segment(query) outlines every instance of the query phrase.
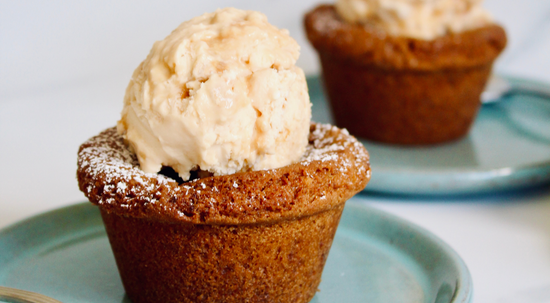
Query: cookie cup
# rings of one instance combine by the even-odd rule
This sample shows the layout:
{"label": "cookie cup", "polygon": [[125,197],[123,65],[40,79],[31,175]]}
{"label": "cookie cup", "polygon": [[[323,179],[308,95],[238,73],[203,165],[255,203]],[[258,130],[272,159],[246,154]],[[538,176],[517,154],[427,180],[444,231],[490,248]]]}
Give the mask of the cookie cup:
{"label": "cookie cup", "polygon": [[493,24],[477,29],[444,36],[431,40],[424,40],[386,35],[384,31],[368,25],[350,24],[342,20],[331,5],[322,5],[307,14],[304,21],[308,38],[319,54],[325,88],[336,124],[349,130],[352,134],[366,139],[393,144],[414,145],[434,144],[455,140],[467,134],[480,108],[480,97],[491,71],[493,62],[506,45],[506,34],[500,26]]}
{"label": "cookie cup", "polygon": [[99,206],[123,284],[129,298],[134,302],[307,302],[315,295],[326,259],[346,200],[364,188],[370,177],[368,154],[362,145],[346,132],[329,125],[312,124],[308,148],[301,161],[282,168],[203,178],[179,184],[176,180],[157,174],[146,174],[141,171],[134,154],[130,153],[113,127],[86,142],[80,147],[78,159],[78,179],[80,188],[93,203]]}

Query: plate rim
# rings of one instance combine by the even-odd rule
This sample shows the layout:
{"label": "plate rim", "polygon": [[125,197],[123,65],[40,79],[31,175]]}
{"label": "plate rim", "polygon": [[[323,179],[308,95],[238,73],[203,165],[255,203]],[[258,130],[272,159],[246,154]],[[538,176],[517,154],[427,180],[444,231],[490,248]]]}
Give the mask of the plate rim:
{"label": "plate rim", "polygon": [[458,286],[450,303],[467,303],[473,301],[473,280],[470,272],[465,262],[462,258],[449,244],[429,230],[415,223],[388,212],[375,207],[371,206],[364,202],[356,201],[352,198],[346,202],[346,206],[349,212],[352,208],[356,211],[361,211],[373,213],[378,217],[399,225],[402,227],[406,227],[412,230],[416,233],[427,239],[444,251],[445,254],[451,259],[459,274],[458,281],[461,282]]}
{"label": "plate rim", "polygon": [[[386,222],[394,225],[398,225],[399,229],[405,228],[425,238],[441,249],[448,258],[452,261],[452,265],[457,270],[458,276],[456,277],[458,282],[451,303],[466,303],[471,302],[473,295],[473,282],[469,271],[464,261],[452,247],[436,235],[421,226],[392,214],[369,205],[363,201],[352,198],[347,201],[345,209],[350,213],[360,212],[362,216],[375,216]],[[89,202],[79,202],[74,204],[69,205],[38,214],[27,218],[0,229],[0,246],[5,241],[5,237],[19,232],[26,229],[31,225],[36,225],[44,221],[49,221],[56,217],[62,217],[79,212],[91,217],[97,217],[90,220],[93,224],[82,223],[82,230],[87,230],[91,227],[104,229],[101,221],[97,207]],[[79,230],[75,231],[70,229],[55,225],[54,228],[64,232],[61,234],[50,235],[50,239],[42,239],[42,244],[51,242],[53,240],[69,236],[77,238]],[[27,251],[32,244],[25,242],[18,244]],[[341,221],[340,224],[344,229],[353,227],[346,227],[345,221]],[[375,236],[366,231],[359,231],[373,237]],[[22,258],[21,256],[17,257],[12,256],[11,260]],[[90,215],[95,211],[97,215]]]}

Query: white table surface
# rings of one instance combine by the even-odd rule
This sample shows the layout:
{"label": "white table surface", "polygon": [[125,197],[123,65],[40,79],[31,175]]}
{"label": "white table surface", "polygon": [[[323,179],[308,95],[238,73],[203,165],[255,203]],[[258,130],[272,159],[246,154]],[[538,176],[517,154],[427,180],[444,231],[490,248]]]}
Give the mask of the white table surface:
{"label": "white table surface", "polygon": [[[227,6],[259,10],[267,14],[271,23],[288,29],[302,47],[302,54],[298,64],[309,74],[318,73],[317,57],[305,39],[301,21],[302,14],[318,2],[313,0],[148,1],[24,1],[0,1],[0,228],[32,215],[86,200],[79,191],[75,177],[77,148],[86,139],[115,124],[118,119],[125,87],[133,70],[145,57],[154,41],[164,37],[181,22],[204,12]],[[409,220],[428,229],[449,243],[465,259],[474,279],[475,302],[500,303],[522,302],[529,303],[550,302],[550,185],[538,189],[498,195],[437,199],[372,195],[360,195],[359,199]],[[496,72],[550,83],[550,0],[489,0],[485,5],[506,29],[509,37],[509,46],[496,64]]]}

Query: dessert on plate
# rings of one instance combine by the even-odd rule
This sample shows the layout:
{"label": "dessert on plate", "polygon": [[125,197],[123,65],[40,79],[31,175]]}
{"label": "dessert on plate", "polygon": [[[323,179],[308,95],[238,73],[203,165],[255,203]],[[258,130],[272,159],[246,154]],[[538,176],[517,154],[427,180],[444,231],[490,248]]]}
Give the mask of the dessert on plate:
{"label": "dessert on plate", "polygon": [[351,134],[371,140],[393,144],[416,145],[432,144],[450,141],[460,138],[467,133],[474,120],[480,105],[479,97],[491,72],[493,62],[505,47],[506,37],[503,28],[493,22],[491,17],[481,6],[481,0],[338,0],[335,5],[321,5],[306,14],[304,22],[308,39],[317,51],[321,62],[325,87],[337,127],[346,127]]}
{"label": "dessert on plate", "polygon": [[134,302],[307,302],[315,295],[326,259],[346,200],[364,188],[370,177],[369,155],[360,143],[344,129],[310,122],[311,110],[304,73],[295,65],[300,48],[287,32],[270,25],[262,13],[228,8],[200,16],[183,23],[162,41],[156,42],[148,56],[136,69],[126,91],[121,119],[117,125],[86,141],[79,149],[77,175],[80,188],[91,202],[99,206],[123,284],[129,298]]}

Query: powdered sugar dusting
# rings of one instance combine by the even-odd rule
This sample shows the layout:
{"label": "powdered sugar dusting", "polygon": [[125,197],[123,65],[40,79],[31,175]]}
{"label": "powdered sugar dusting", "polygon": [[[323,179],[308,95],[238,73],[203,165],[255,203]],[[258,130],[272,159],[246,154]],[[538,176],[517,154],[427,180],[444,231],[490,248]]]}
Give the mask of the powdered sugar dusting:
{"label": "powdered sugar dusting", "polygon": [[[139,165],[136,157],[125,145],[122,138],[117,133],[114,127],[103,132],[84,143],[78,155],[78,167],[88,175],[93,176],[102,175],[105,181],[103,185],[95,182],[90,182],[86,188],[86,193],[89,194],[96,190],[103,190],[102,200],[97,203],[101,204],[106,203],[110,204],[114,202],[117,194],[125,196],[129,195],[140,196],[147,203],[155,203],[157,199],[149,193],[157,191],[160,186],[176,182],[162,175],[145,173],[139,169]],[[137,183],[137,186],[127,187],[130,182]]]}
{"label": "powdered sugar dusting", "polygon": [[[368,161],[368,154],[359,141],[354,137],[349,135],[349,132],[345,129],[341,129],[329,124],[315,124],[315,128],[310,134],[310,143],[307,147],[306,151],[300,162],[302,165],[307,165],[314,161],[319,161],[323,162],[330,161],[342,161],[342,165],[338,168],[342,171],[346,171],[351,165],[360,163],[352,163],[346,158],[339,157],[339,152],[343,151],[352,146],[356,162],[361,162]],[[364,168],[363,165],[355,165],[360,168],[360,172],[364,172]]]}
{"label": "powdered sugar dusting", "polygon": [[[212,214],[216,204],[223,200],[233,209],[248,210],[244,205],[233,205],[234,201],[221,194],[229,189],[242,192],[245,185],[232,179],[226,188],[222,183],[216,183],[203,178],[180,184],[170,178],[160,174],[145,173],[140,168],[136,157],[127,147],[115,128],[111,128],[90,139],[81,146],[78,156],[78,176],[82,191],[95,203],[113,208],[136,209],[140,212],[154,211],[163,216],[174,216],[191,220],[205,220],[198,215],[195,207],[200,204],[203,210],[202,214]],[[339,171],[343,174],[350,174],[370,177],[368,154],[360,142],[343,130],[327,124],[312,124],[308,146],[298,165],[308,166],[315,162]],[[277,169],[262,171],[263,175],[277,175]],[[302,170],[312,179],[308,170]],[[178,201],[185,201],[185,205],[174,202]],[[247,197],[247,199],[256,199],[256,197]],[[243,200],[252,203],[252,200]]]}

